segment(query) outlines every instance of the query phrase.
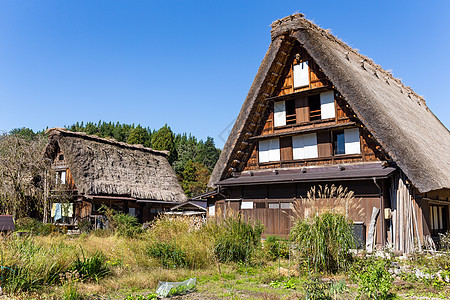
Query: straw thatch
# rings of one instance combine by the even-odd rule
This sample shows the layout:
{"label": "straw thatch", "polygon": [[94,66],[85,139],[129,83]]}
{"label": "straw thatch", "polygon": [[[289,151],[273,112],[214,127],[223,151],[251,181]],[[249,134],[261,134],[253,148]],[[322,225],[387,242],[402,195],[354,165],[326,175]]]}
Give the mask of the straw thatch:
{"label": "straw thatch", "polygon": [[388,72],[335,37],[306,19],[299,13],[274,22],[272,26],[272,42],[260,68],[214,170],[209,185],[213,185],[226,176],[236,151],[235,146],[242,141],[251,109],[270,95],[263,94],[270,75],[270,69],[280,51],[280,47],[288,40],[299,42],[320,67],[339,93],[345,98],[357,116],[380,144],[385,152],[401,169],[420,192],[450,188],[450,135],[448,130],[436,117],[426,105],[424,99],[416,94]]}
{"label": "straw thatch", "polygon": [[138,145],[131,145],[113,140],[71,131],[59,128],[48,129],[49,139],[45,152],[47,157],[54,158],[60,149],[64,155],[64,159],[73,176],[79,194],[86,195],[102,195],[127,196],[139,199],[148,199],[175,202],[180,202],[187,199],[177,180],[176,176],[167,159],[168,151],[158,151]]}

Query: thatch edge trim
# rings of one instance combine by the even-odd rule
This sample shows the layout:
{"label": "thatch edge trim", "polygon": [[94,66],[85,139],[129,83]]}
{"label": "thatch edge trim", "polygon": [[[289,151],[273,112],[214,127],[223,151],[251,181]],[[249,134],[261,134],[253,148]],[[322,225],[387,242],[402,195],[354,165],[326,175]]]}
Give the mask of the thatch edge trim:
{"label": "thatch edge trim", "polygon": [[112,138],[110,139],[100,137],[93,135],[89,135],[83,132],[75,132],[68,130],[64,128],[56,128],[58,127],[49,129],[44,132],[50,136],[61,134],[66,136],[79,137],[85,139],[109,144],[111,145],[134,150],[138,150],[146,152],[149,152],[153,154],[162,155],[166,157],[169,155],[169,151],[163,150],[155,150],[151,148],[145,147],[140,144],[130,144],[118,141]]}
{"label": "thatch edge trim", "polygon": [[215,183],[218,182],[226,171],[229,159],[229,158],[241,135],[251,110],[261,91],[266,76],[265,76],[272,65],[281,46],[283,38],[277,37],[270,45],[260,66],[245,100],[234,125],[222,150],[218,160],[214,168],[208,183],[208,187],[215,187]]}

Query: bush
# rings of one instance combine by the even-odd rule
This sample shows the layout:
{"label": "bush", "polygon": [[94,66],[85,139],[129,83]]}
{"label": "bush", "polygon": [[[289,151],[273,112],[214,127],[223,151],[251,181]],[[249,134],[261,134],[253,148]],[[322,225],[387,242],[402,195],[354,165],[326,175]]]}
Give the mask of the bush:
{"label": "bush", "polygon": [[263,244],[265,253],[267,257],[271,260],[275,260],[278,258],[284,258],[288,259],[289,257],[289,245],[288,241],[278,236],[277,236],[272,235],[267,237]]}
{"label": "bush", "polygon": [[174,268],[179,267],[184,267],[188,265],[186,254],[179,246],[174,243],[170,242],[157,242],[151,245],[150,245],[147,251],[150,256],[156,259],[158,259],[163,266],[168,267]]}
{"label": "bush", "polygon": [[345,216],[331,212],[327,212],[321,215],[318,215],[310,219],[302,221],[298,221],[291,230],[291,238],[296,244],[299,253],[302,258],[308,261],[310,267],[312,266],[316,272],[323,271],[334,273],[338,271],[345,270],[350,264],[352,257],[349,251],[354,245],[354,241],[351,223]]}
{"label": "bush", "polygon": [[99,279],[105,276],[110,272],[106,264],[106,259],[103,253],[97,251],[89,257],[85,257],[83,250],[81,248],[81,258],[78,254],[74,262],[72,264],[71,269],[78,272],[82,279],[93,279],[98,282]]}
{"label": "bush", "polygon": [[358,296],[369,299],[389,299],[390,295],[389,291],[390,291],[392,285],[393,279],[392,275],[391,275],[388,270],[391,261],[381,259],[377,260],[370,258],[362,259],[356,264],[352,273],[352,278],[358,285]]}
{"label": "bush", "polygon": [[229,216],[218,223],[216,231],[214,252],[219,261],[226,262],[230,261],[237,262],[248,262],[252,257],[256,249],[260,247],[260,243],[261,235],[264,229],[264,227],[258,221],[244,220],[241,214],[238,214]]}
{"label": "bush", "polygon": [[118,235],[121,236],[128,237],[132,237],[140,234],[143,232],[137,218],[128,214],[122,213],[117,213],[113,215],[113,222],[116,229]]}

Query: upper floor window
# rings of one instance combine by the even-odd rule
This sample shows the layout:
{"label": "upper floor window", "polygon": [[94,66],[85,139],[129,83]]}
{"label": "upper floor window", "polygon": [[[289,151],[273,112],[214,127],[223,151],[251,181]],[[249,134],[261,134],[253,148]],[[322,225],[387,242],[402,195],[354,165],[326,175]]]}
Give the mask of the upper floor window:
{"label": "upper floor window", "polygon": [[56,184],[66,184],[66,171],[57,171],[56,174]]}
{"label": "upper floor window", "polygon": [[293,80],[294,88],[297,88],[307,86],[310,84],[309,68],[308,61],[305,61],[300,63],[293,66]]}
{"label": "upper floor window", "polygon": [[335,112],[334,91],[331,91],[307,97],[300,97],[296,99],[274,102],[274,126],[277,127],[281,126],[321,120],[333,118],[335,117]]}
{"label": "upper floor window", "polygon": [[280,147],[279,140],[280,139],[276,138],[275,139],[263,140],[259,142],[259,162],[262,163],[274,161],[280,161]]}
{"label": "upper floor window", "polygon": [[317,137],[315,133],[311,134],[306,134],[298,136],[293,136],[292,139],[293,159],[300,159],[317,158],[318,156]]}
{"label": "upper floor window", "polygon": [[361,153],[360,144],[360,137],[358,128],[352,128],[350,129],[346,129],[342,131],[338,131],[334,132],[334,155],[349,154],[357,154]]}

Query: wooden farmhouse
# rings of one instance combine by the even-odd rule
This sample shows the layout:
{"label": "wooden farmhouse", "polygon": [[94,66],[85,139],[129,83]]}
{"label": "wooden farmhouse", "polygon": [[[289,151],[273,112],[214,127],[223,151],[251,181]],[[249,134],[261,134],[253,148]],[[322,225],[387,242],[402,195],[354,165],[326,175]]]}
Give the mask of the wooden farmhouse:
{"label": "wooden farmhouse", "polygon": [[379,66],[329,33],[304,18],[302,14],[295,14],[272,23],[270,45],[212,174],[209,185],[217,189],[203,198],[208,200],[208,211],[210,215],[230,209],[240,211],[248,217],[260,220],[266,227],[265,234],[287,235],[292,225],[290,217],[292,201],[306,197],[307,190],[316,185],[341,185],[355,192],[355,200],[349,206],[349,216],[360,231],[363,239],[371,234],[369,230],[372,221],[374,246],[389,246],[398,251],[408,252],[428,241],[449,229],[450,165],[450,135],[447,129],[428,108],[423,98]]}
{"label": "wooden farmhouse", "polygon": [[[84,220],[88,220],[93,224],[103,224],[105,220],[100,208],[105,205],[114,209],[137,217],[140,222],[146,222],[151,220],[159,213],[170,210],[173,206],[178,205],[187,199],[167,159],[168,151],[158,151],[138,145],[134,145],[118,142],[114,140],[58,128],[48,129],[49,141],[45,150],[45,155],[52,160],[52,180],[49,188],[47,206],[52,208],[51,220],[56,221],[55,215],[66,223],[75,225]],[[46,216],[49,221],[51,216]]]}

